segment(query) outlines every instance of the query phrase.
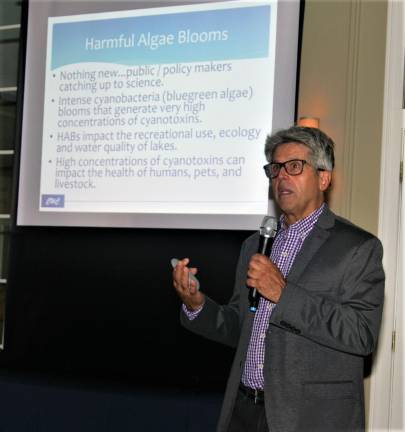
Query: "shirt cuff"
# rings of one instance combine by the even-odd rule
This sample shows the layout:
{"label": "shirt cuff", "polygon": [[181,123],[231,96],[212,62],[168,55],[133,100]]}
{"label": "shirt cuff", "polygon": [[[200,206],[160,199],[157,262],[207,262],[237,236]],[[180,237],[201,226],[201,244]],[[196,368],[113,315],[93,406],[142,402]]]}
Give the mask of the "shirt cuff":
{"label": "shirt cuff", "polygon": [[203,308],[203,305],[198,308],[199,309],[193,310],[189,310],[185,304],[183,302],[182,307],[182,309],[185,314],[189,320],[194,320],[199,314]]}

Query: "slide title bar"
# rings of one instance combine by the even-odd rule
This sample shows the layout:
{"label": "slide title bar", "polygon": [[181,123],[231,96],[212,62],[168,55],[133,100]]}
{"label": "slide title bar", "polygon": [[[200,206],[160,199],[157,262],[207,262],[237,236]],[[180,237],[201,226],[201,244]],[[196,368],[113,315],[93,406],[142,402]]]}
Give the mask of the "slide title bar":
{"label": "slide title bar", "polygon": [[49,25],[52,32],[52,70],[66,65],[87,62],[103,62],[127,65],[156,64],[205,61],[263,58],[269,56],[269,32],[270,6],[257,6],[218,10],[175,13],[166,13],[162,15],[151,15],[89,20],[89,14],[84,21],[57,23],[60,18],[49,18]]}

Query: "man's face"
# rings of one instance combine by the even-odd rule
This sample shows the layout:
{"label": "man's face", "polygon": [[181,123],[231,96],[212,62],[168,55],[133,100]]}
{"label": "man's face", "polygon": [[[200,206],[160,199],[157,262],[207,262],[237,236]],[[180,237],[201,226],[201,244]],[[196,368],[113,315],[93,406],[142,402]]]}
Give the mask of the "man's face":
{"label": "man's face", "polygon": [[289,160],[298,159],[305,160],[309,163],[304,164],[303,171],[300,175],[292,176],[288,174],[283,167],[277,177],[271,180],[272,187],[274,198],[286,217],[286,221],[289,225],[298,221],[304,218],[320,207],[324,200],[323,193],[330,184],[331,176],[331,171],[317,171],[310,163],[310,149],[303,144],[291,142],[278,146],[273,156],[273,162],[283,163]]}

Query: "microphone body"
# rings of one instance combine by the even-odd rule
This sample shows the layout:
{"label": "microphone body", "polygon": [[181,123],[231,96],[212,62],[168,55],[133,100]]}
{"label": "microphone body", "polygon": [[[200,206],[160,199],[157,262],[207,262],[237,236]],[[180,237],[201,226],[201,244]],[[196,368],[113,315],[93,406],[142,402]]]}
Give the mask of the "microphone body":
{"label": "microphone body", "polygon": [[[272,216],[265,216],[262,222],[260,229],[260,235],[259,242],[258,253],[269,257],[271,251],[274,240],[277,233],[277,219]],[[249,308],[251,312],[256,312],[260,298],[260,294],[257,292],[256,288],[250,287],[248,296],[249,302]]]}

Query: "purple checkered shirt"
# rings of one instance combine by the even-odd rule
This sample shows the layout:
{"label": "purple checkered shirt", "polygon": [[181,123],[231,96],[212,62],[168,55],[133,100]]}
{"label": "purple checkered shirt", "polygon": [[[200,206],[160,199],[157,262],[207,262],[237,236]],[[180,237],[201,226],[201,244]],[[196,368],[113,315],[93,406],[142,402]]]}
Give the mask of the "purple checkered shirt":
{"label": "purple checkered shirt", "polygon": [[[259,302],[258,309],[255,315],[251,337],[247,353],[244,371],[242,377],[243,384],[254,389],[264,389],[264,383],[263,370],[265,351],[265,339],[271,314],[276,306],[276,304],[262,297]],[[270,256],[270,258],[277,266],[286,279],[297,254],[300,250],[305,239],[308,235],[324,209],[325,204],[321,204],[323,205],[305,218],[289,226],[285,225],[283,214],[280,219],[280,228],[275,239]]]}

